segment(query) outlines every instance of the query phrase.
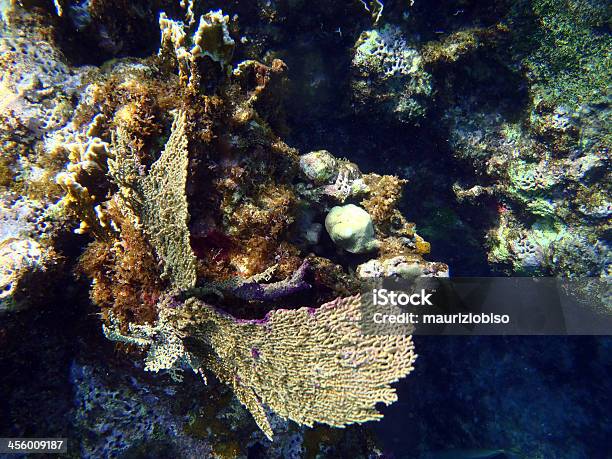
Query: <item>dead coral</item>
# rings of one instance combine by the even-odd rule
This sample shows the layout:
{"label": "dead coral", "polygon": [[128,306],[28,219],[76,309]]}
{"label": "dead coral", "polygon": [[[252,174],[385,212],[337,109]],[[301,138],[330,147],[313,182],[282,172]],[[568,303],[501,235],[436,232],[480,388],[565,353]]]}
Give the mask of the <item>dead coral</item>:
{"label": "dead coral", "polygon": [[311,257],[310,262],[313,267],[314,276],[314,288],[317,289],[317,294],[325,301],[330,301],[340,296],[349,296],[357,294],[360,289],[360,285],[355,278],[346,273],[341,266],[335,264],[326,258],[318,257]]}
{"label": "dead coral", "polygon": [[287,230],[288,226],[293,222],[292,213],[296,203],[296,196],[292,189],[287,186],[269,183],[259,187],[259,191],[250,202],[246,202],[238,207],[229,219],[231,227],[237,232],[241,234],[254,234],[265,235],[276,238]]}
{"label": "dead coral", "polygon": [[112,122],[116,129],[122,130],[129,140],[129,146],[138,152],[143,152],[145,147],[150,145],[152,139],[156,138],[161,134],[162,128],[161,124],[156,115],[158,109],[155,105],[155,101],[151,95],[145,93],[141,93],[130,97],[129,101],[116,111]]}
{"label": "dead coral", "polygon": [[11,158],[0,157],[0,187],[9,187],[13,182],[15,177],[13,167],[13,161],[11,161]]}
{"label": "dead coral", "polygon": [[261,113],[265,120],[273,126],[278,133],[284,133],[288,131],[285,121],[284,105],[280,103],[287,92],[287,86],[286,65],[281,59],[274,59],[269,67],[257,61],[249,60],[239,63],[232,75],[239,81],[242,91],[249,93],[249,99],[235,115],[235,119],[245,122],[250,120],[257,113]]}

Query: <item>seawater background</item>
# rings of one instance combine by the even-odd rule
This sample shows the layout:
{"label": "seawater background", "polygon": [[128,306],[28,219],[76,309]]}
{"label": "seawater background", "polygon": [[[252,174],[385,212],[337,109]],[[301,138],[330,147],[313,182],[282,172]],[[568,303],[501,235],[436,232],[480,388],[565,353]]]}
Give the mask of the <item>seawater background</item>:
{"label": "seawater background", "polygon": [[[385,418],[373,427],[393,457],[419,457],[416,451],[479,450],[506,450],[508,457],[541,458],[608,458],[612,452],[610,444],[612,393],[610,377],[612,366],[612,340],[608,337],[419,337],[414,338],[419,357],[414,373],[398,384],[399,402],[383,410]],[[475,456],[457,454],[457,458]]]}

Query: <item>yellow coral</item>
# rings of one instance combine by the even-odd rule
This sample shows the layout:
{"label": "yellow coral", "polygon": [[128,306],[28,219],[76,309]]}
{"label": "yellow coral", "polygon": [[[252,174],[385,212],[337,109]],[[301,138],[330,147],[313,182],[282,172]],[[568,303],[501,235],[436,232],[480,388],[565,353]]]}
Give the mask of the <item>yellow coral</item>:
{"label": "yellow coral", "polygon": [[175,113],[171,134],[160,157],[151,167],[148,175],[143,177],[139,173],[139,163],[118,129],[116,158],[109,161],[109,169],[112,177],[121,187],[121,195],[139,218],[145,232],[158,255],[164,262],[163,277],[169,279],[173,287],[181,290],[193,287],[196,281],[196,260],[190,246],[188,225],[189,217],[186,189],[188,162],[188,146],[186,112],[180,111]]}
{"label": "yellow coral", "polygon": [[88,187],[90,183],[95,184],[95,179],[105,175],[106,169],[105,163],[110,154],[109,145],[96,137],[88,137],[71,134],[65,137],[60,136],[53,147],[51,155],[57,155],[56,150],[61,150],[67,153],[70,162],[64,172],[59,173],[56,177],[56,183],[62,187],[66,194],[62,201],[63,205],[81,220],[80,227],[74,232],[81,233],[91,231],[99,239],[109,239],[111,228],[107,219],[101,207],[97,206],[98,200]]}
{"label": "yellow coral", "polygon": [[405,376],[412,371],[416,356],[410,336],[399,335],[377,336],[365,336],[361,334],[360,324],[361,312],[359,295],[330,302],[317,309],[277,310],[270,312],[263,322],[239,321],[218,311],[196,299],[189,299],[181,309],[169,311],[180,335],[196,339],[203,350],[194,351],[198,359],[221,380],[232,386],[238,398],[251,412],[261,429],[271,438],[272,431],[262,406],[267,406],[281,416],[309,426],[318,422],[337,427],[378,419],[383,416],[374,407],[379,402],[390,404],[397,400],[396,392],[389,384]]}

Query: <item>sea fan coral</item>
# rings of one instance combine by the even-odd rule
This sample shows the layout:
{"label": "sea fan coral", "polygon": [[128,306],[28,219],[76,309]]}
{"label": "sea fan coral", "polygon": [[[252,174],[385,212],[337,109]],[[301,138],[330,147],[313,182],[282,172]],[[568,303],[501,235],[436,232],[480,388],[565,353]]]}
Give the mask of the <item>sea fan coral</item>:
{"label": "sea fan coral", "polygon": [[251,321],[238,320],[192,297],[179,307],[170,300],[161,303],[160,320],[156,326],[131,326],[129,335],[123,335],[115,328],[105,328],[109,338],[139,345],[150,345],[146,368],[153,371],[167,369],[176,374],[176,370],[186,365],[201,373],[211,372],[222,381],[232,386],[237,397],[251,412],[261,429],[272,439],[273,432],[266,414],[265,406],[284,417],[309,426],[319,422],[338,427],[378,419],[383,416],[374,408],[377,403],[391,404],[398,399],[395,390],[388,385],[411,373],[416,356],[410,336],[398,335],[365,336],[361,332],[360,322],[361,318],[360,296],[334,300],[316,309],[280,310],[271,311],[263,320]]}
{"label": "sea fan coral", "polygon": [[122,196],[142,222],[147,233],[160,258],[164,261],[164,274],[177,289],[186,289],[195,286],[196,274],[195,257],[190,246],[190,237],[188,227],[189,216],[185,191],[187,176],[188,157],[186,129],[186,114],[182,112],[176,114],[172,129],[172,133],[160,157],[151,167],[147,177],[139,177],[139,163],[119,135],[118,140],[118,153],[115,160],[109,161],[110,173],[122,187]]}

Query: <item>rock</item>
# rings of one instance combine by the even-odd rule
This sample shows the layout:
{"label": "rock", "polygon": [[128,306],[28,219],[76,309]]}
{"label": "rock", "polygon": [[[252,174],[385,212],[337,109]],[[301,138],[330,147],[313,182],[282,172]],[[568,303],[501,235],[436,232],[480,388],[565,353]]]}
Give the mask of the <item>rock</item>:
{"label": "rock", "polygon": [[299,163],[301,172],[311,181],[318,185],[329,183],[334,179],[338,172],[338,163],[335,157],[325,150],[320,150],[318,151],[314,151],[301,156]]}
{"label": "rock", "polygon": [[36,241],[29,239],[6,239],[0,243],[0,316],[5,312],[23,309],[27,303],[22,299],[17,300],[18,293],[31,283],[32,277],[31,273],[35,271],[41,271],[46,261],[44,250]]}

